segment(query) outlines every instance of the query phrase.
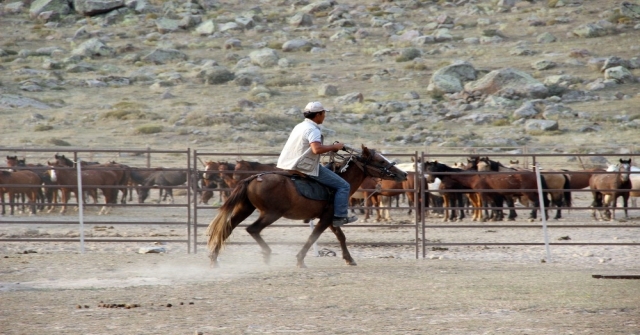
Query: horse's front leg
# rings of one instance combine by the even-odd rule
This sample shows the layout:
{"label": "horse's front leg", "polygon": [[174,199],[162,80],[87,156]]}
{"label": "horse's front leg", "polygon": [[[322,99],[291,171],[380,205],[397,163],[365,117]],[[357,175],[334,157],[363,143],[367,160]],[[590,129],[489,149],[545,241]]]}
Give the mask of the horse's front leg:
{"label": "horse's front leg", "polygon": [[347,265],[355,266],[357,264],[350,254],[347,248],[346,241],[346,237],[341,228],[339,227],[335,227],[331,224],[329,224],[329,226],[336,236],[340,244],[342,252],[343,258],[343,259]]}
{"label": "horse's front leg", "polygon": [[[327,227],[331,227],[340,242],[343,253],[343,257],[347,263],[351,265],[355,265],[355,263],[348,252],[346,248],[346,239],[344,235],[340,229],[332,227],[332,216],[325,215],[325,217],[320,219],[318,223],[314,228],[311,234],[296,257],[297,259],[297,267],[302,268],[306,268],[304,261],[306,255],[311,247],[317,240],[322,233]],[[337,232],[336,233],[336,229],[340,230],[340,233]],[[338,236],[341,234],[342,237]]]}

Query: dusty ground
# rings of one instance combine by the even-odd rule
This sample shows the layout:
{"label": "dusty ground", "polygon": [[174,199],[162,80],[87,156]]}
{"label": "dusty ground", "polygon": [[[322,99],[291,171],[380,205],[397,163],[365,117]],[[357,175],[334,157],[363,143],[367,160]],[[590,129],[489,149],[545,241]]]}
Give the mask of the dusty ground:
{"label": "dusty ground", "polygon": [[[411,245],[383,246],[375,242],[412,242],[415,235],[414,228],[367,227],[370,223],[345,228],[352,255],[359,264],[355,267],[345,267],[331,233],[323,234],[319,248],[338,252],[337,257],[307,257],[307,269],[295,269],[295,256],[309,232],[308,228],[269,228],[263,234],[268,242],[296,242],[290,245],[273,243],[274,256],[270,265],[264,265],[255,244],[230,244],[221,254],[221,269],[210,269],[204,246],[195,254],[187,254],[185,244],[165,244],[165,254],[138,254],[138,248],[154,246],[154,239],[185,238],[185,228],[172,226],[87,226],[87,238],[122,236],[144,239],[149,243],[87,243],[85,254],[79,254],[79,243],[3,243],[0,247],[0,326],[3,334],[188,334],[199,332],[205,334],[305,333],[322,334],[640,334],[640,287],[637,280],[593,279],[594,274],[640,274],[637,246],[551,246],[551,262],[540,262],[546,257],[544,246],[446,246],[428,250],[426,259],[415,259],[415,250]],[[543,242],[541,229],[487,228],[446,229],[427,229],[427,240],[433,242]],[[640,228],[556,228],[549,230],[550,242],[636,242],[640,240]],[[25,237],[29,232],[42,237],[77,236],[77,226],[36,225],[1,225],[1,236]],[[172,218],[168,211],[119,208],[107,220]],[[591,224],[588,213],[574,210],[564,220],[550,224]],[[247,233],[240,229],[234,232],[231,242],[252,242]],[[401,210],[393,212],[395,224],[406,224],[410,218]],[[639,212],[631,211],[631,219],[616,224],[638,225]],[[200,212],[204,224],[212,217],[211,209]],[[40,220],[60,219],[58,215],[41,215]],[[440,219],[433,217],[426,224],[441,224]],[[557,241],[564,236],[571,236],[571,241]],[[285,220],[281,224],[296,224]]]}

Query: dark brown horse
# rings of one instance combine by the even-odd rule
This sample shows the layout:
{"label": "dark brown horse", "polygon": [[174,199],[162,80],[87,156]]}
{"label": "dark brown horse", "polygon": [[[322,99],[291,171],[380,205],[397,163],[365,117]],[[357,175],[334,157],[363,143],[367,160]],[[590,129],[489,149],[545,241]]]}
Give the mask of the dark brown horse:
{"label": "dark brown horse", "polygon": [[[237,163],[234,168],[233,179],[236,183],[243,179],[259,172],[266,171],[275,171],[281,169],[277,168],[275,163],[263,163],[252,161],[240,160],[235,162]],[[235,187],[235,185],[228,185],[231,187]]]}
{"label": "dark brown horse", "polygon": [[[105,204],[100,210],[98,214],[107,214],[109,210],[109,204],[117,203],[117,193],[118,189],[111,187],[119,185],[119,181],[118,177],[114,172],[107,169],[81,169],[82,192],[86,191],[94,196],[94,202],[97,203],[97,189],[101,190],[105,199]],[[56,163],[48,162],[49,169],[48,171],[51,181],[59,185],[61,192],[61,200],[63,204],[61,209],[60,214],[66,213],[66,205],[72,192],[76,195],[76,199],[78,199],[78,178],[76,169],[68,166],[62,166]]]}
{"label": "dark brown horse", "polygon": [[[304,259],[309,249],[327,227],[333,231],[340,243],[344,260],[349,265],[357,265],[347,249],[345,235],[340,227],[333,227],[332,223],[333,215],[333,204],[326,201],[308,199],[299,194],[289,173],[285,171],[273,171],[251,176],[239,182],[232,192],[229,198],[220,208],[217,215],[211,222],[207,230],[208,244],[212,266],[218,266],[218,254],[233,230],[257,209],[261,215],[246,230],[261,247],[265,262],[269,262],[272,250],[259,234],[263,229],[282,217],[294,220],[305,220],[319,218],[318,223],[297,256],[297,267],[305,267]],[[375,150],[362,146],[362,153],[345,146],[345,150],[349,153],[342,163],[334,165],[335,171],[350,184],[350,195],[356,191],[366,176],[399,181],[406,180],[407,174]]]}
{"label": "dark brown horse", "polygon": [[[631,168],[631,159],[626,160],[620,159],[615,171],[609,173],[599,174],[593,174],[590,179],[589,183],[594,199],[592,203],[593,207],[600,207],[600,203],[606,209],[599,210],[600,218],[604,220],[615,220],[615,210],[617,197],[624,192],[628,193],[631,186],[629,181]],[[592,217],[596,218],[596,209],[594,208],[592,213]]]}
{"label": "dark brown horse", "polygon": [[0,171],[0,197],[2,201],[2,215],[6,214],[5,209],[4,194],[8,192],[10,204],[10,214],[14,216],[14,210],[16,194],[26,194],[31,208],[31,214],[36,214],[36,203],[38,196],[38,190],[40,190],[41,180],[37,174],[28,170],[13,171],[4,171]]}
{"label": "dark brown horse", "polygon": [[[42,164],[26,164],[26,158],[19,158],[16,156],[7,156],[7,166],[11,168],[11,171],[29,170],[35,173],[40,177],[42,184],[47,185],[53,185],[47,173],[48,167]],[[42,187],[37,189],[37,194],[38,202],[43,204],[38,206],[38,210],[44,209],[44,203],[48,201],[50,210],[53,199],[58,195],[54,188],[46,187],[43,193]],[[24,205],[25,201],[24,193],[20,194],[23,205]]]}
{"label": "dark brown horse", "polygon": [[[550,191],[551,203],[557,207],[555,219],[561,219],[561,207],[571,207],[572,204],[571,189],[569,177],[562,171],[554,170],[546,170],[541,171],[541,175]],[[502,172],[509,171],[527,171],[532,172],[534,171],[522,168],[513,166],[515,164],[519,163],[519,161],[510,161],[512,166],[506,167],[499,162],[491,160],[487,157],[480,157],[477,166],[477,171],[498,171]],[[518,199],[525,207],[530,205],[526,198],[522,197],[518,197]]]}

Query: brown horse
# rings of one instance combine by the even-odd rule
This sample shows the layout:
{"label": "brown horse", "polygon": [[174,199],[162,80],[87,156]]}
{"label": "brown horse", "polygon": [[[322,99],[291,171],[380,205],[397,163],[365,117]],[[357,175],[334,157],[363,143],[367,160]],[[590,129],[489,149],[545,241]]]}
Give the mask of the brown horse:
{"label": "brown horse", "polygon": [[[515,195],[524,195],[532,202],[534,207],[531,212],[530,216],[530,220],[537,219],[537,209],[539,202],[537,190],[538,185],[535,174],[531,172],[521,171],[517,171],[509,175],[501,174],[473,174],[465,170],[453,168],[437,162],[424,162],[425,167],[424,171],[429,173],[429,180],[437,177],[441,179],[446,189],[451,189],[481,191],[483,203],[489,203],[493,195],[498,194],[505,197],[505,199],[511,199]],[[544,179],[541,179],[543,194],[543,200],[546,208],[549,202],[546,193],[547,186]]]}
{"label": "brown horse", "polygon": [[[220,166],[224,166],[224,171],[232,171],[236,166],[225,161],[220,161],[216,162],[212,161],[207,161],[205,164],[205,169],[202,175],[202,187],[203,191],[201,195],[200,202],[206,204],[213,196],[213,192],[209,189],[220,188],[229,188],[229,186],[221,176],[221,172]],[[224,201],[228,196],[230,191],[221,190],[219,200]]]}
{"label": "brown horse", "polygon": [[[221,206],[217,215],[210,223],[207,231],[211,262],[214,267],[218,266],[218,254],[235,227],[236,227],[257,209],[261,215],[246,230],[261,247],[264,259],[268,264],[272,250],[259,234],[263,229],[282,217],[294,220],[304,220],[319,218],[318,223],[297,256],[297,267],[305,267],[304,259],[309,249],[316,241],[323,231],[329,228],[333,231],[340,243],[344,260],[349,265],[357,265],[347,249],[345,236],[340,227],[333,227],[332,223],[333,213],[333,204],[323,200],[312,200],[304,197],[299,194],[289,173],[285,171],[273,171],[251,176],[238,183],[225,203]],[[350,184],[350,194],[354,194],[367,175],[378,178],[400,181],[406,180],[407,173],[395,167],[393,163],[379,153],[362,145],[362,153],[347,147],[343,149],[349,153],[341,164],[334,164],[335,171]]]}
{"label": "brown horse", "polygon": [[[234,168],[233,179],[236,183],[245,178],[255,174],[259,172],[268,171],[276,171],[281,169],[277,168],[275,163],[263,163],[252,161],[238,160],[240,161],[236,161],[236,164]],[[234,185],[228,185],[231,187],[235,187],[235,183]]]}
{"label": "brown horse", "polygon": [[[18,156],[7,156],[7,166],[11,168],[9,171],[13,171],[28,170],[33,172],[38,175],[38,176],[44,185],[52,185],[51,181],[47,173],[46,166],[41,164],[27,164],[26,158],[18,158]],[[44,203],[48,202],[51,205],[52,200],[57,194],[53,188],[46,188],[43,193],[42,188],[37,188],[38,196],[38,202],[43,203],[37,208],[41,211],[44,207]],[[24,193],[20,194],[22,199],[23,209],[24,211],[24,206],[25,200]]]}
{"label": "brown horse", "polygon": [[[541,171],[541,175],[550,191],[551,203],[557,207],[555,219],[561,219],[561,206],[571,207],[572,201],[569,177],[564,174],[563,171],[553,170],[546,170]],[[510,162],[512,166],[508,167],[503,166],[500,162],[491,160],[487,157],[481,157],[477,165],[478,171],[499,171],[503,172],[508,171],[525,171],[534,172],[531,170],[514,166],[520,162],[518,160]],[[518,197],[518,200],[525,206],[529,206],[529,203],[525,197]]]}
{"label": "brown horse", "polygon": [[[109,187],[119,185],[119,180],[117,175],[112,171],[105,169],[84,169],[81,171],[82,191],[87,191],[94,196],[94,202],[97,203],[97,189],[101,190],[105,199],[105,204],[100,210],[98,214],[107,214],[109,210],[108,205],[117,202],[117,188]],[[48,171],[51,181],[59,185],[61,192],[61,200],[63,204],[61,209],[60,214],[66,213],[66,205],[72,192],[76,195],[77,200],[78,181],[77,172],[75,168],[60,165],[56,163],[48,162],[49,169]]]}
{"label": "brown horse", "polygon": [[[628,192],[628,190],[631,186],[629,180],[631,168],[631,159],[626,160],[620,159],[620,163],[617,167],[617,170],[611,173],[595,174],[591,176],[589,183],[594,199],[592,205],[594,207],[600,207],[600,202],[604,209],[605,210],[599,210],[601,220],[615,220],[615,210],[617,197],[623,192]],[[596,209],[594,208],[591,215],[596,219]],[[622,190],[624,184],[628,185],[625,190]],[[612,211],[608,211],[610,207]]]}
{"label": "brown horse", "polygon": [[40,190],[41,180],[37,174],[28,170],[13,171],[0,171],[0,197],[2,201],[2,215],[6,214],[5,210],[4,193],[8,193],[10,204],[10,215],[14,215],[14,210],[16,195],[19,194],[26,194],[31,208],[31,214],[36,214],[36,203],[38,196],[38,190]]}

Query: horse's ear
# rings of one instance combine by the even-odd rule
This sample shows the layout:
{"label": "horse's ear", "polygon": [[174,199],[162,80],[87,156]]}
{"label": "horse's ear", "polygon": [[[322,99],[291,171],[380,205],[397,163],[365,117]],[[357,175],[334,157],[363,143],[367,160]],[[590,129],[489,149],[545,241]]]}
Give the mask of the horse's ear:
{"label": "horse's ear", "polygon": [[368,156],[369,154],[370,156],[370,152],[369,149],[362,144],[361,146],[363,154]]}
{"label": "horse's ear", "polygon": [[411,161],[414,162],[415,162],[415,158],[413,157],[411,157]]}

